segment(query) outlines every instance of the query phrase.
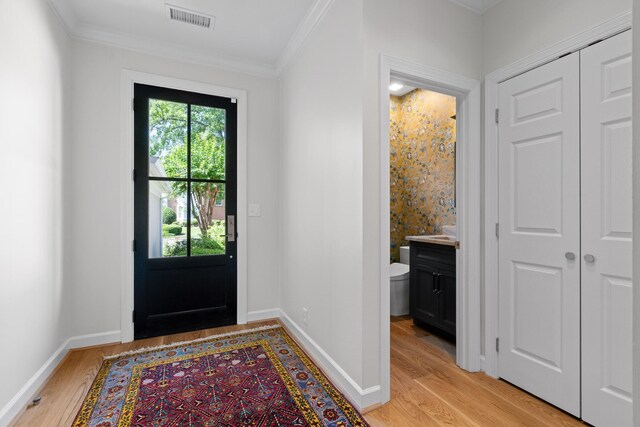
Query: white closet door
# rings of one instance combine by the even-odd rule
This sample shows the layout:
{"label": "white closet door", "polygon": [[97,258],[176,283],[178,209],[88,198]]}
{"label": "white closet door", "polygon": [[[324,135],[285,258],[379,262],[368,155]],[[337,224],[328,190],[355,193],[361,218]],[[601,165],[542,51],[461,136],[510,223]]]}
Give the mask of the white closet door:
{"label": "white closet door", "polygon": [[584,49],[581,53],[582,155],[582,284],[582,381],[583,419],[594,426],[632,426],[632,134],[632,62],[631,58],[632,40],[630,31]]}
{"label": "white closet door", "polygon": [[575,415],[580,416],[580,170],[579,53],[575,53],[499,84],[500,123],[499,128],[499,210],[500,232],[499,267],[499,325],[500,335],[499,370],[502,378]]}

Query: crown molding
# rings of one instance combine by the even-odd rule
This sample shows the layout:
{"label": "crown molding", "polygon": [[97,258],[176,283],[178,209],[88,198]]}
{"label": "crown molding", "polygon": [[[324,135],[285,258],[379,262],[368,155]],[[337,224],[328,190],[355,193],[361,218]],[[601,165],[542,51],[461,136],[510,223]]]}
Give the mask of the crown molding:
{"label": "crown molding", "polygon": [[310,34],[312,33],[336,0],[315,0],[313,4],[297,28],[281,55],[276,64],[276,71],[277,75],[281,74],[295,57],[302,47]]}
{"label": "crown molding", "polygon": [[78,19],[74,11],[70,8],[66,2],[59,0],[46,0],[49,6],[62,25],[67,34],[72,38],[74,29],[78,26]]}
{"label": "crown molding", "polygon": [[478,14],[484,14],[488,10],[494,6],[502,0],[449,0],[449,1],[472,11]]}
{"label": "crown molding", "polygon": [[276,68],[272,64],[247,61],[236,58],[229,58],[216,53],[200,49],[191,49],[184,46],[118,33],[107,31],[81,24],[73,11],[64,0],[46,0],[62,24],[69,37],[73,39],[87,41],[118,48],[157,56],[230,71],[243,73],[255,76],[269,78],[277,78]]}
{"label": "crown molding", "polygon": [[239,72],[260,77],[277,78],[275,67],[268,64],[245,61],[235,58],[229,58],[209,51],[198,49],[190,49],[181,45],[173,44],[122,34],[106,31],[87,26],[79,25],[72,33],[73,38],[146,54],[217,68],[230,71]]}
{"label": "crown molding", "polygon": [[486,12],[493,7],[502,1],[503,0],[481,0],[483,1],[483,6],[481,14]]}

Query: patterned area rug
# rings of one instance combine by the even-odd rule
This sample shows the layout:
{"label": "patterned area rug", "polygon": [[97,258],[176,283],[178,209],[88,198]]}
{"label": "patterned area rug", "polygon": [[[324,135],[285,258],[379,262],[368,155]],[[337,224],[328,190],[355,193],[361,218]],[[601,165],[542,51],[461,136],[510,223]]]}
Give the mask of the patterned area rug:
{"label": "patterned area rug", "polygon": [[210,427],[367,426],[363,418],[287,334],[282,327],[275,325],[195,341],[126,353],[106,358],[73,425],[75,427],[161,427],[203,426]]}

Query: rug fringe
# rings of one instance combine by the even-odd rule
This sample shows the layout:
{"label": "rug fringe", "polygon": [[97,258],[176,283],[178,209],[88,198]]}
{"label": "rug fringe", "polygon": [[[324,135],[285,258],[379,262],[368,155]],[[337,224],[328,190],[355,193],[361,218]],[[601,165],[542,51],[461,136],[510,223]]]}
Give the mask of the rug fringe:
{"label": "rug fringe", "polygon": [[209,336],[192,340],[178,342],[156,346],[146,347],[123,352],[118,354],[104,357],[103,360],[110,360],[126,356],[128,356],[146,352],[160,350],[165,348],[178,347],[184,345],[207,341],[213,339],[249,333],[257,332],[274,329],[281,328],[281,324],[274,324],[272,325],[267,325],[250,329],[243,330],[214,335]]}

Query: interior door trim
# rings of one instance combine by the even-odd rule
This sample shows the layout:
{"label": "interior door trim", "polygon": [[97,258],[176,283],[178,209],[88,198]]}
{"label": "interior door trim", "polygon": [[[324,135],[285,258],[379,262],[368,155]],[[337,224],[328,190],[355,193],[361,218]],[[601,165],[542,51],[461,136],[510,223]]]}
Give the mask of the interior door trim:
{"label": "interior door trim", "polygon": [[594,42],[614,36],[632,28],[632,13],[628,12],[620,16],[607,21],[589,30],[569,38],[539,52],[492,72],[485,77],[485,157],[485,205],[484,242],[485,263],[484,286],[484,354],[482,370],[487,374],[495,378],[499,378],[498,355],[494,344],[498,336],[498,239],[495,232],[498,221],[498,127],[493,113],[498,107],[498,87],[499,83],[556,59],[560,56],[583,48]]}
{"label": "interior door trim", "polygon": [[120,155],[121,233],[120,251],[121,281],[121,314],[120,319],[122,342],[132,342],[134,335],[133,314],[134,272],[134,254],[131,247],[134,237],[133,207],[134,203],[134,183],[132,176],[134,157],[134,126],[133,103],[134,87],[136,83],[235,99],[238,105],[237,110],[238,129],[237,136],[237,210],[236,227],[238,231],[237,240],[237,324],[247,324],[248,300],[248,221],[247,189],[248,181],[247,156],[247,125],[248,121],[247,92],[243,90],[228,88],[205,83],[167,77],[159,75],[123,69],[121,73],[121,91],[120,95],[121,119]]}

